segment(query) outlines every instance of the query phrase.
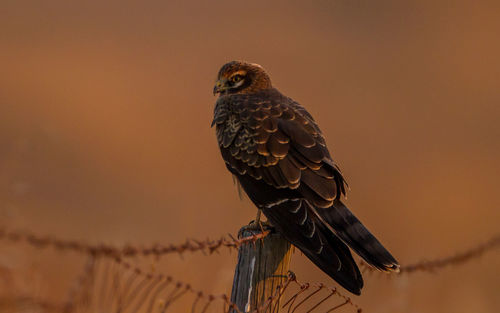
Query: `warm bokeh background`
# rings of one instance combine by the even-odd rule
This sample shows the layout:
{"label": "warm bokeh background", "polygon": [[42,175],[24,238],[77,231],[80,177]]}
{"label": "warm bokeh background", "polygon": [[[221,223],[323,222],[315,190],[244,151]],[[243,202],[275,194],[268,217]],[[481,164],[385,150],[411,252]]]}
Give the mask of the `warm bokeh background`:
{"label": "warm bokeh background", "polygon": [[[233,233],[254,217],[255,209],[248,200],[240,201],[231,178],[222,162],[210,124],[215,100],[211,92],[218,68],[228,60],[243,59],[262,64],[270,73],[276,87],[308,108],[321,126],[334,157],[343,170],[352,189],[347,203],[403,264],[448,255],[488,239],[499,230],[500,122],[500,19],[499,4],[493,1],[460,2],[352,1],[281,2],[227,1],[172,2],[160,1],[135,2],[120,1],[1,1],[0,13],[0,224],[55,236],[112,244],[161,242],[166,243]],[[354,299],[368,312],[499,312],[500,256],[496,250],[471,263],[432,274],[420,273],[390,280],[375,275],[367,277],[363,296]],[[72,254],[61,255],[21,246],[1,245],[0,265],[27,277],[26,285],[48,298],[64,297],[82,262]],[[208,292],[219,293],[230,291],[236,254],[223,253],[212,258],[198,255],[171,256],[162,260],[162,269]],[[302,280],[332,282],[297,252],[291,267]]]}

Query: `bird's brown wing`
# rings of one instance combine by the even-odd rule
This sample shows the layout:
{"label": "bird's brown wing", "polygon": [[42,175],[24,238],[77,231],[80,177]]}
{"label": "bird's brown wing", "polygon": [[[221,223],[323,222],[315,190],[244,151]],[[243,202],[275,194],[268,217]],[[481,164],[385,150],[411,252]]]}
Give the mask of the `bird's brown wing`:
{"label": "bird's brown wing", "polygon": [[315,213],[314,207],[328,207],[343,190],[343,179],[331,160],[320,131],[310,116],[301,112],[299,106],[289,99],[278,93],[251,96],[243,95],[219,98],[215,111],[214,122],[222,155],[229,170],[237,177],[248,196],[264,213],[269,220],[287,240],[296,246],[320,268],[351,292],[358,294],[364,282],[348,248],[325,224]]}
{"label": "bird's brown wing", "polygon": [[321,131],[307,111],[294,101],[277,93],[269,93],[255,96],[242,95],[220,98],[213,123],[217,125],[217,137],[225,161],[231,171],[243,175],[248,175],[257,180],[261,180],[278,189],[289,188],[297,191],[315,206],[328,208],[341,193],[345,193],[343,177],[331,158]]}
{"label": "bird's brown wing", "polygon": [[219,98],[216,106],[214,122],[222,155],[229,170],[237,177],[248,196],[264,213],[271,222],[289,241],[295,245],[319,267],[351,292],[359,294],[363,281],[346,243],[370,263],[381,269],[385,269],[397,263],[376,239],[352,214],[340,201],[339,196],[345,192],[343,177],[331,158],[320,130],[309,113],[297,103],[275,90],[271,90],[251,95],[236,95]]}

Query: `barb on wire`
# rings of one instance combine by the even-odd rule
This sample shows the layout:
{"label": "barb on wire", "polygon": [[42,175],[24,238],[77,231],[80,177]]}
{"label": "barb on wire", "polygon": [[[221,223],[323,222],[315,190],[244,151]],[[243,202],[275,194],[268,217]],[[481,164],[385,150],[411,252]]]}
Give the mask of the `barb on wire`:
{"label": "barb on wire", "polygon": [[50,247],[63,251],[73,251],[97,256],[118,257],[147,256],[153,255],[159,257],[168,254],[176,253],[181,254],[185,252],[194,252],[198,251],[212,253],[224,248],[235,249],[239,248],[242,244],[254,243],[268,235],[271,231],[267,231],[240,239],[237,239],[230,235],[216,240],[207,239],[205,240],[188,240],[181,244],[173,245],[175,244],[163,245],[157,244],[147,247],[143,247],[131,245],[126,245],[122,247],[116,247],[111,245],[101,244],[91,244],[79,241],[60,239],[48,236],[42,236],[24,231],[10,231],[0,227],[0,240],[7,240],[13,242],[18,242],[22,241],[39,248]]}
{"label": "barb on wire", "polygon": [[[91,244],[77,241],[60,239],[47,236],[36,235],[28,232],[18,231],[8,231],[4,228],[0,228],[0,240],[4,239],[13,242],[18,242],[23,241],[33,246],[42,248],[47,247],[51,247],[63,251],[68,250],[92,255],[95,257],[102,256],[114,258],[122,258],[140,255],[144,256],[153,255],[159,257],[163,255],[174,253],[194,252],[199,251],[212,253],[224,247],[238,249],[242,244],[253,243],[266,236],[271,232],[267,231],[240,239],[237,239],[232,236],[223,237],[216,240],[188,240],[184,243],[176,245],[172,244],[168,245],[153,245],[147,248],[129,245],[120,248],[109,245],[101,244]],[[458,254],[438,259],[422,261],[417,263],[401,266],[400,273],[411,273],[417,271],[434,271],[449,265],[457,265],[478,257],[484,253],[500,246],[500,234],[487,241]],[[359,264],[363,267],[363,271],[377,271],[363,261]]]}
{"label": "barb on wire", "polygon": [[[466,250],[453,255],[435,259],[433,260],[426,260],[406,265],[400,267],[399,275],[423,271],[424,272],[434,272],[445,267],[450,266],[460,265],[474,259],[478,258],[487,252],[496,248],[500,247],[500,233],[487,241],[476,245]],[[373,272],[378,271],[362,260],[360,264],[363,268],[363,272]]]}
{"label": "barb on wire", "polygon": [[[121,248],[108,245],[93,245],[83,242],[55,238],[18,231],[8,231],[4,228],[0,228],[0,240],[25,243],[38,248],[53,248],[57,251],[73,251],[86,255],[90,258],[69,294],[69,300],[62,304],[56,304],[31,297],[22,296],[6,299],[0,298],[0,307],[8,301],[18,301],[18,303],[27,303],[43,312],[62,312],[67,313],[100,311],[126,313],[131,312],[163,313],[174,310],[172,304],[189,295],[193,298],[191,313],[206,313],[216,308],[216,302],[224,307],[224,312],[242,313],[226,294],[217,295],[210,294],[194,288],[189,284],[175,279],[171,276],[145,271],[131,263],[129,257],[134,256],[160,256],[172,253],[194,252],[198,251],[212,253],[222,248],[234,249],[248,243],[253,243],[269,234],[269,231],[241,239],[236,239],[230,236],[215,240],[208,239],[203,241],[189,240],[179,245],[153,245],[147,248],[128,245]],[[346,305],[352,306],[359,313],[362,309],[348,297],[340,293],[336,288],[317,283],[300,283],[291,272],[285,281],[277,287],[273,295],[252,312],[277,312],[280,306],[289,313],[301,311],[308,312],[332,312]],[[448,266],[461,264],[476,258],[488,251],[500,247],[500,234],[487,241],[458,254],[442,258],[401,266],[401,273],[411,273],[419,271],[434,271]],[[374,271],[371,267],[363,263],[364,271]],[[287,297],[282,305],[279,301]]]}
{"label": "barb on wire", "polygon": [[[90,311],[94,311],[100,309],[94,305],[99,305],[111,312],[119,312],[123,313],[144,311],[150,313],[154,312],[163,313],[167,311],[175,301],[186,295],[194,296],[191,313],[205,312],[215,302],[219,302],[227,308],[226,312],[243,313],[230,301],[228,296],[224,294],[218,295],[204,293],[203,291],[192,288],[190,284],[175,279],[169,275],[158,274],[147,272],[125,260],[120,258],[110,259],[101,259],[101,261],[111,262],[119,266],[120,270],[115,269],[115,275],[117,272],[125,283],[117,282],[115,288],[115,296],[110,298],[111,303],[107,303],[104,307],[102,303],[97,303],[89,307],[95,309]],[[269,298],[261,307],[250,313],[263,312],[274,303],[279,301],[290,282],[296,278],[290,274],[287,279],[282,284],[277,287],[276,292],[273,297]],[[107,283],[103,280],[108,290],[113,282],[108,281]],[[120,301],[124,298],[128,300],[125,302]],[[72,306],[73,309],[78,306]]]}
{"label": "barb on wire", "polygon": [[494,248],[500,247],[500,234],[495,236],[489,240],[483,243],[477,245],[467,250],[454,255],[442,258],[428,261],[423,261],[401,267],[400,272],[403,273],[411,273],[417,271],[433,271],[447,266],[458,265],[462,264],[472,259],[478,258],[486,252]]}

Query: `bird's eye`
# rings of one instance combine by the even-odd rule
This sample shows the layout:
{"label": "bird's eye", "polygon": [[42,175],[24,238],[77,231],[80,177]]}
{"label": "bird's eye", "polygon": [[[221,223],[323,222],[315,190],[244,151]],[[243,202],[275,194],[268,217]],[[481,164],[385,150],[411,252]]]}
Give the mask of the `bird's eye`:
{"label": "bird's eye", "polygon": [[236,75],[235,75],[231,77],[231,81],[234,83],[236,83],[242,80],[242,76],[238,74]]}

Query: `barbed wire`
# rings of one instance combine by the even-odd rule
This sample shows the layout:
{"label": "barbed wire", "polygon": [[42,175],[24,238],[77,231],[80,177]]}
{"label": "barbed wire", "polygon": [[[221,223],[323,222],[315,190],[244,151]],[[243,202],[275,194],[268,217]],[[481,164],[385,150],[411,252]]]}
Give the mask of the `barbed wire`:
{"label": "barbed wire", "polygon": [[[129,300],[127,304],[117,306],[120,308],[116,311],[122,312],[126,311],[135,302],[135,307],[140,307],[145,305],[149,308],[147,312],[152,312],[153,304],[159,294],[170,286],[173,287],[166,299],[162,301],[161,306],[164,311],[174,302],[188,293],[195,296],[191,312],[195,313],[199,304],[202,308],[200,312],[203,313],[216,301],[222,302],[225,306],[224,312],[244,313],[233,303],[226,294],[221,294],[217,295],[203,292],[194,288],[189,283],[174,279],[172,276],[147,272],[125,260],[117,258],[114,261],[123,267],[125,271],[131,272],[135,280],[138,277],[142,277],[143,281],[139,284],[144,291],[142,295]],[[340,292],[334,287],[330,287],[321,283],[302,283],[298,281],[294,273],[289,271],[284,281],[276,287],[274,294],[263,302],[259,307],[245,313],[252,313],[267,312],[272,308],[271,312],[275,312],[281,299],[292,283],[298,287],[298,291],[290,295],[290,299],[281,308],[288,308],[289,312],[293,312],[314,295],[322,291],[326,291],[329,295],[309,309],[308,313],[316,309],[330,297],[335,295],[343,300],[342,304],[330,307],[328,313],[344,305],[349,304],[356,308],[357,313],[363,310],[349,298]],[[297,304],[294,302],[302,296],[304,298]],[[145,304],[150,294],[150,300],[148,305]],[[147,286],[149,281],[149,288],[144,287]],[[203,299],[204,303],[200,303]],[[132,288],[125,288],[129,290]]]}
{"label": "barbed wire", "polygon": [[[482,243],[476,245],[466,250],[457,253],[453,255],[431,260],[424,260],[411,264],[401,266],[398,275],[404,274],[408,274],[416,272],[434,272],[445,267],[450,266],[463,264],[472,259],[478,258],[492,249],[500,247],[500,234],[497,234],[490,239]],[[374,272],[378,270],[361,260],[360,265],[364,271]]]}
{"label": "barbed wire", "polygon": [[[47,248],[51,247],[59,251],[72,251],[89,255],[90,259],[70,294],[69,299],[60,311],[67,312],[72,312],[78,299],[78,291],[83,290],[88,280],[92,277],[90,273],[96,258],[108,258],[122,266],[124,270],[131,272],[134,278],[128,284],[127,292],[137,277],[142,277],[142,283],[137,286],[137,291],[146,290],[141,298],[136,301],[135,306],[139,307],[144,305],[150,291],[158,294],[167,287],[173,286],[171,293],[162,304],[162,312],[166,310],[172,303],[187,293],[195,295],[195,300],[193,304],[193,312],[202,299],[204,302],[201,313],[203,313],[216,301],[221,301],[226,307],[225,312],[243,313],[231,302],[226,294],[217,295],[204,293],[203,291],[195,289],[189,284],[179,280],[175,280],[172,276],[147,272],[125,260],[129,256],[141,255],[146,256],[151,255],[160,256],[172,252],[182,253],[186,251],[207,251],[211,253],[223,247],[236,249],[244,244],[253,244],[268,235],[271,231],[266,231],[240,239],[236,239],[229,235],[229,238],[224,237],[218,240],[212,240],[198,241],[192,240],[180,245],[171,245],[163,247],[156,245],[152,248],[141,248],[128,245],[123,248],[119,248],[108,245],[93,245],[83,242],[71,240],[65,240],[47,236],[36,235],[30,232],[20,231],[9,231],[4,228],[0,228],[0,238],[12,242],[23,242],[38,248]],[[266,300],[261,306],[251,312],[266,312],[272,304],[277,304],[292,281],[297,283],[295,275],[289,274],[283,283],[277,286],[275,295]],[[134,298],[125,304],[121,303],[116,304],[118,312],[124,312],[134,303]],[[300,284],[303,290],[309,289],[310,284]],[[117,302],[128,295],[114,296]],[[149,302],[148,312],[152,312],[153,302]],[[336,295],[347,299],[349,298],[335,291]],[[152,301],[157,297],[151,297]],[[322,289],[327,287],[323,285]],[[56,307],[55,303],[52,307]]]}
{"label": "barbed wire", "polygon": [[[148,247],[144,247],[129,245],[120,248],[115,246],[103,244],[94,244],[72,240],[66,240],[48,236],[37,235],[30,232],[18,230],[16,231],[10,231],[0,226],[0,240],[7,240],[13,242],[17,242],[22,241],[39,248],[50,247],[63,251],[72,251],[92,255],[96,257],[102,256],[116,258],[130,257],[139,255],[144,256],[154,256],[159,257],[167,254],[176,253],[181,254],[187,252],[195,252],[199,251],[207,253],[212,253],[222,248],[237,249],[243,244],[254,243],[266,236],[271,232],[267,230],[241,239],[237,239],[230,235],[216,240],[207,239],[203,240],[188,239],[186,242],[176,245],[172,244],[166,245],[155,244]],[[468,260],[479,257],[486,252],[500,246],[500,233],[487,241],[479,244],[457,254],[431,260],[425,260],[412,264],[401,266],[399,274],[408,273],[412,273],[416,271],[433,271],[451,265],[456,265],[467,262]],[[360,264],[366,271],[377,271],[365,262],[361,260]]]}
{"label": "barbed wire", "polygon": [[[110,298],[117,303],[111,304],[117,307],[117,312],[124,312],[134,306],[132,312],[136,312],[139,307],[148,306],[147,312],[153,312],[154,302],[160,293],[169,287],[173,288],[162,303],[161,312],[166,311],[171,304],[186,294],[191,294],[195,296],[191,313],[197,312],[196,307],[201,307],[201,313],[205,313],[212,304],[217,301],[222,302],[225,306],[224,312],[244,313],[235,304],[230,301],[228,295],[224,294],[217,295],[203,292],[194,288],[188,283],[175,279],[171,275],[158,274],[145,271],[125,259],[132,255],[163,255],[162,250],[151,249],[160,253],[140,253],[145,249],[127,247],[119,248],[107,245],[92,245],[87,243],[69,240],[64,240],[46,236],[40,236],[32,233],[20,231],[7,231],[4,227],[0,232],[0,238],[12,242],[23,242],[38,248],[54,248],[59,251],[73,251],[89,255],[89,259],[83,271],[70,291],[68,299],[65,305],[52,304],[52,308],[58,307],[58,311],[69,313],[74,311],[85,296],[84,292],[95,275],[92,275],[96,260],[105,258],[121,266],[126,272],[131,273],[124,289],[121,293],[116,285],[110,286],[110,282],[102,282],[102,286],[112,287],[103,289],[111,289],[113,294],[104,297]],[[359,307],[351,302],[350,298],[340,293],[337,289],[321,284],[300,283],[290,271],[283,283],[278,285],[273,296],[268,298],[262,305],[250,313],[266,312],[271,308],[275,311],[284,293],[292,282],[300,288],[292,297],[296,299],[314,287],[318,289],[314,294],[321,290],[329,290],[331,294],[327,298],[335,295],[344,299],[345,304],[349,303],[354,306],[360,311]],[[213,251],[222,247],[237,248],[244,244],[253,244],[268,235],[269,230],[240,239],[236,239],[230,236],[230,239],[224,238],[217,240],[196,241],[196,246],[189,244],[183,244],[178,246],[170,245],[169,251],[191,251],[206,250]],[[313,295],[311,294],[294,307],[294,301],[286,302],[292,313],[308,299]],[[104,273],[102,277],[107,278],[110,274]],[[125,302],[121,300],[125,298],[129,299]],[[101,304],[107,301],[102,299]],[[146,304],[149,296],[150,302]],[[129,253],[121,253],[126,250]],[[138,294],[142,292],[142,296]]]}
{"label": "barbed wire", "polygon": [[[291,282],[293,282],[299,287],[299,291],[292,295],[290,297],[283,305],[282,308],[288,308],[287,312],[294,312],[300,307],[306,303],[310,298],[316,295],[319,296],[321,292],[326,292],[327,294],[314,304],[306,313],[310,313],[317,309],[330,298],[335,295],[343,300],[343,302],[334,306],[329,308],[326,312],[331,312],[343,306],[348,304],[354,307],[358,313],[362,312],[361,307],[353,302],[350,298],[344,295],[337,290],[337,288],[328,286],[322,283],[302,283],[295,279]],[[300,296],[303,296],[302,300],[298,301],[299,300]]]}
{"label": "barbed wire", "polygon": [[[70,292],[67,301],[62,304],[52,303],[39,299],[22,296],[17,300],[37,306],[42,311],[71,313],[87,308],[91,305],[100,306],[107,305],[121,313],[136,312],[141,308],[146,308],[148,313],[157,312],[164,313],[178,300],[189,294],[194,298],[191,313],[205,313],[218,302],[222,303],[224,312],[242,313],[226,294],[214,295],[194,288],[188,283],[176,279],[172,276],[145,271],[127,260],[132,256],[161,256],[172,253],[196,252],[213,253],[223,248],[236,249],[245,244],[253,244],[268,235],[268,231],[240,239],[236,239],[230,235],[216,240],[190,240],[178,245],[153,245],[146,247],[127,245],[121,248],[109,245],[89,243],[37,235],[30,232],[9,230],[0,227],[0,240],[16,243],[21,242],[37,248],[53,248],[57,251],[72,251],[87,255],[89,259]],[[359,313],[363,310],[335,288],[319,283],[300,283],[291,271],[282,283],[278,285],[273,295],[252,312],[276,312],[285,293],[288,289],[288,298],[281,307],[291,313],[303,308],[315,297],[320,297],[306,312],[310,313],[326,306],[333,296],[340,298],[343,302],[327,308],[327,313],[349,304]],[[450,265],[458,265],[478,257],[488,251],[500,246],[500,233],[489,240],[454,255],[436,259],[423,261],[400,267],[400,274],[422,271],[434,271]],[[99,297],[91,296],[91,289],[98,285],[95,279],[100,279],[100,290],[93,292]],[[372,267],[362,262],[364,270],[375,271]],[[102,267],[100,275],[96,275],[98,262]],[[120,269],[109,269],[113,266],[105,263],[116,264]],[[14,301],[11,299],[3,299],[3,301]]]}
{"label": "barbed wire", "polygon": [[500,234],[493,237],[489,240],[485,242],[470,248],[454,255],[438,259],[432,260],[426,260],[404,266],[400,268],[400,273],[411,273],[417,271],[427,271],[431,272],[444,267],[453,265],[457,265],[462,264],[472,259],[477,258],[481,256],[486,252],[500,246]]}
{"label": "barbed wire", "polygon": [[8,229],[0,226],[0,240],[7,240],[13,242],[23,241],[33,246],[41,248],[50,247],[63,251],[65,250],[94,255],[95,256],[119,257],[148,256],[153,256],[160,257],[164,255],[175,253],[182,254],[186,252],[192,252],[213,253],[223,248],[233,249],[237,249],[242,245],[248,243],[254,243],[268,235],[271,231],[266,231],[240,239],[236,239],[230,234],[215,240],[208,239],[202,240],[189,239],[185,242],[177,245],[173,244],[166,245],[156,244],[145,247],[131,245],[127,245],[120,247],[104,244],[92,244],[81,241],[61,239],[50,236],[37,235],[31,232],[20,230],[6,230]]}

